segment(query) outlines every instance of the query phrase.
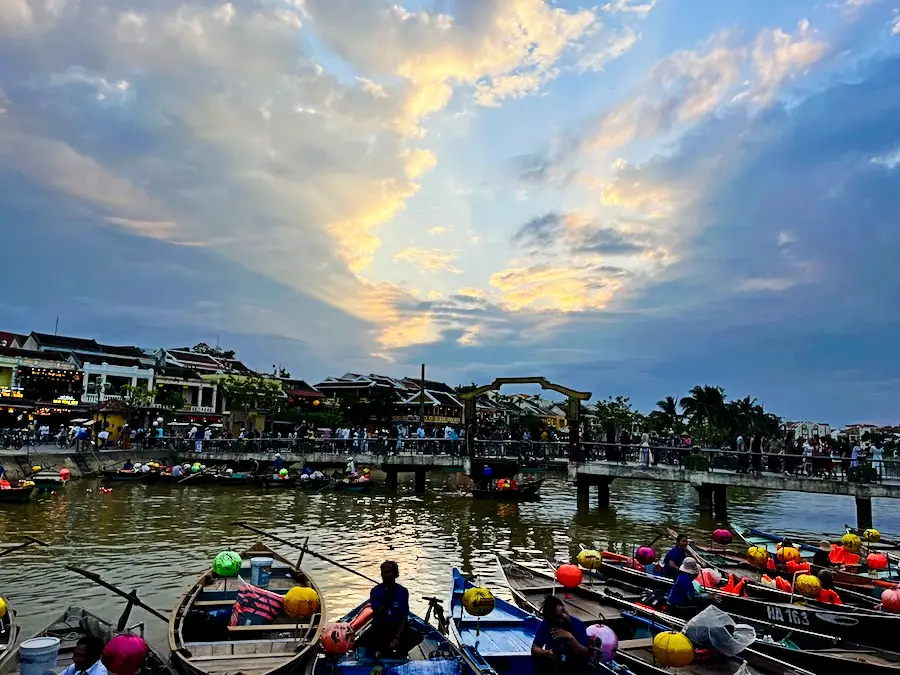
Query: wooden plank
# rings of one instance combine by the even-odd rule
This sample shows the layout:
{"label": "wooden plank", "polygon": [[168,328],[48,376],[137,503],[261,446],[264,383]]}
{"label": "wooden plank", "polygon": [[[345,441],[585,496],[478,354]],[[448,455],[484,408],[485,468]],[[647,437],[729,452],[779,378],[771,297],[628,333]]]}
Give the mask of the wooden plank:
{"label": "wooden plank", "polygon": [[195,607],[218,607],[233,606],[237,599],[223,599],[221,600],[217,600],[195,601],[192,606]]}
{"label": "wooden plank", "polygon": [[296,624],[292,623],[290,624],[249,625],[243,626],[228,626],[228,632],[255,632],[278,631],[287,631],[306,630],[313,624]]}
{"label": "wooden plank", "polygon": [[194,657],[189,660],[192,662],[205,662],[225,660],[244,660],[248,659],[265,660],[277,660],[282,661],[294,658],[296,654],[286,652],[283,654],[267,654],[263,655],[255,654],[221,655]]}
{"label": "wooden plank", "polygon": [[621,640],[618,645],[618,649],[627,651],[631,649],[642,649],[651,648],[653,644],[653,638],[640,638],[642,639]]}

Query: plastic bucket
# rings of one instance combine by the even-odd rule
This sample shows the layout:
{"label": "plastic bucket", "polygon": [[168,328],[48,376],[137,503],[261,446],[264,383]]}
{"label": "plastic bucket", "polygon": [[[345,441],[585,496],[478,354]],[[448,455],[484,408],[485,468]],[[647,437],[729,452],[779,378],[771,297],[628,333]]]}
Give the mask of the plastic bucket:
{"label": "plastic bucket", "polygon": [[39,637],[23,641],[19,647],[20,675],[43,675],[48,671],[55,672],[60,646],[60,639],[55,637]]}
{"label": "plastic bucket", "polygon": [[250,583],[258,587],[267,588],[271,574],[271,568],[274,562],[272,558],[264,557],[257,557],[250,560],[251,571],[250,572]]}

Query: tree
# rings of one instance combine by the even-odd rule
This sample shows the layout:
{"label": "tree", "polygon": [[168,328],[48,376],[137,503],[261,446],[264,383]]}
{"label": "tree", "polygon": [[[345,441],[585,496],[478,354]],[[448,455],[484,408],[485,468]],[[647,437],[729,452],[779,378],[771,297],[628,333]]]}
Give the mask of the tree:
{"label": "tree", "polygon": [[274,411],[284,396],[280,381],[255,376],[237,377],[229,375],[220,381],[220,385],[229,407],[241,411],[248,417],[251,410],[258,410],[262,409]]}
{"label": "tree", "polygon": [[680,418],[677,407],[678,402],[675,396],[668,396],[656,402],[657,410],[651,412],[648,418],[652,418],[661,424],[666,429],[655,429],[656,431],[665,432],[671,429],[675,429]]}
{"label": "tree", "polygon": [[145,386],[126,384],[120,388],[126,407],[126,420],[130,425],[132,421],[132,414],[135,408],[141,408],[149,406],[154,401],[154,392],[150,390]]}
{"label": "tree", "polygon": [[474,390],[478,388],[478,385],[474,382],[470,383],[472,384],[466,385],[459,385],[454,389],[458,394],[467,393]]}
{"label": "tree", "polygon": [[194,353],[205,354],[224,359],[234,359],[236,352],[233,350],[225,350],[217,346],[211,346],[203,342],[201,342],[190,348],[190,351]]}
{"label": "tree", "polygon": [[624,429],[631,431],[633,426],[643,424],[645,418],[640,412],[633,409],[629,397],[619,396],[614,397],[610,396],[606,399],[598,402],[594,405],[597,420],[600,425],[606,427],[612,424],[618,432]]}
{"label": "tree", "polygon": [[281,379],[291,379],[291,373],[286,369],[282,366],[277,366],[273,365],[273,375]]}
{"label": "tree", "polygon": [[685,415],[689,417],[692,424],[699,430],[705,430],[705,440],[711,440],[714,427],[720,426],[724,420],[726,411],[725,400],[725,391],[720,386],[698,385],[692,388],[687,396],[683,397],[679,403]]}
{"label": "tree", "polygon": [[180,391],[169,389],[163,389],[156,395],[155,400],[156,404],[170,410],[180,410],[184,407],[185,403],[184,397]]}

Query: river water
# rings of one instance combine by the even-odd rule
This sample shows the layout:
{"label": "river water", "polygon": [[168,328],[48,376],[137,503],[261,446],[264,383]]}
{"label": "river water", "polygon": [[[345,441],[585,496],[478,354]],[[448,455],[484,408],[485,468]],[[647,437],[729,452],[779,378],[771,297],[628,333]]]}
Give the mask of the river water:
{"label": "river water", "polygon": [[[265,492],[234,488],[115,485],[112,494],[100,495],[96,480],[73,481],[63,493],[43,496],[25,505],[0,504],[0,544],[20,542],[24,533],[51,543],[50,549],[32,546],[0,559],[0,593],[7,595],[18,612],[26,637],[47,624],[70,604],[78,604],[115,621],[125,601],[62,567],[67,563],[93,571],[126,590],[136,589],[147,604],[167,613],[184,590],[209,567],[216,552],[230,548],[241,550],[258,537],[230,524],[238,519],[295,542],[308,536],[310,548],[376,578],[380,562],[390,557],[400,564],[401,582],[410,589],[412,609],[424,613],[423,594],[446,596],[453,565],[479,576],[479,582],[508,599],[494,554],[503,553],[519,559],[568,557],[578,552],[579,546],[626,551],[655,539],[664,525],[705,537],[718,523],[697,514],[697,494],[689,485],[648,481],[615,481],[611,488],[611,510],[577,512],[575,490],[561,475],[547,474],[541,503],[517,504],[472,500],[464,491],[468,480],[459,474],[430,473],[425,495],[415,495],[409,482],[392,491],[375,491],[369,496],[280,490]],[[729,490],[729,518],[735,523],[765,527],[773,531],[839,532],[844,524],[856,521],[853,498],[797,493]],[[308,556],[303,566],[323,590],[330,618],[336,618],[361,601],[371,585],[363,579]],[[900,516],[887,500],[873,500],[874,523],[885,532],[900,533]],[[165,647],[165,623],[137,608],[131,618],[146,622],[148,640]],[[296,554],[284,545],[267,541],[271,547],[290,558]],[[665,537],[655,545],[660,554],[670,544]]]}

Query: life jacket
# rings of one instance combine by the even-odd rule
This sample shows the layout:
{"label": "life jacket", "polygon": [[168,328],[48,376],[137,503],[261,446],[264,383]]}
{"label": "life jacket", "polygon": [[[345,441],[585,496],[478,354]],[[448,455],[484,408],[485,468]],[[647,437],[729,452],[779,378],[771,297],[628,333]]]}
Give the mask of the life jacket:
{"label": "life jacket", "polygon": [[851,553],[842,546],[839,546],[832,544],[832,550],[829,555],[829,559],[833,564],[852,565],[857,565],[860,559],[859,555]]}
{"label": "life jacket", "polygon": [[246,584],[238,591],[231,618],[230,625],[234,626],[254,624],[258,625],[272,623],[282,610],[283,606],[283,596],[252,585]]}
{"label": "life jacket", "polygon": [[722,592],[740,596],[746,594],[745,592],[746,578],[742,578],[739,582],[735,583],[735,577],[730,572],[727,584],[719,590]]}
{"label": "life jacket", "polygon": [[775,580],[775,589],[783,591],[789,593],[792,591],[791,583],[782,577],[777,577]]}
{"label": "life jacket", "polygon": [[838,594],[832,589],[821,589],[815,599],[819,602],[837,605],[843,605],[843,604]]}
{"label": "life jacket", "polygon": [[775,562],[773,558],[769,557],[767,560],[766,568],[770,571],[775,571],[776,567]]}
{"label": "life jacket", "polygon": [[809,563],[797,563],[793,561],[788,561],[785,566],[789,574],[793,575],[799,572],[806,573],[810,573],[810,567]]}
{"label": "life jacket", "polygon": [[763,574],[760,580],[760,584],[767,587],[772,588],[776,588],[776,580],[770,577],[766,574]]}

